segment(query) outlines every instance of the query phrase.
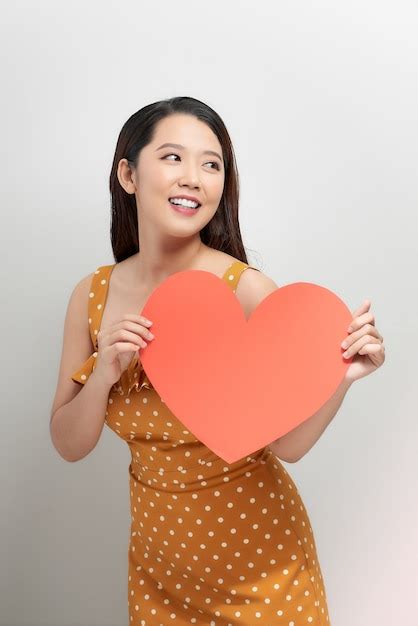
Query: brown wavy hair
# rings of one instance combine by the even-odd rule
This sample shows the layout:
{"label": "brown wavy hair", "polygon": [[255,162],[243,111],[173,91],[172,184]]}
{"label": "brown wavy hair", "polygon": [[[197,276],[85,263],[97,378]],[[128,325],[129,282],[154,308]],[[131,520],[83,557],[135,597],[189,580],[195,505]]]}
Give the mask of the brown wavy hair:
{"label": "brown wavy hair", "polygon": [[162,100],[145,106],[136,112],[124,123],[118,138],[109,180],[111,200],[111,243],[115,261],[119,262],[131,256],[139,251],[137,210],[135,195],[127,193],[120,184],[117,175],[118,162],[125,157],[132,168],[136,168],[140,151],[153,140],[155,126],[159,120],[176,113],[190,114],[208,125],[217,137],[222,147],[225,172],[224,190],[217,210],[212,219],[200,232],[201,241],[211,247],[227,253],[248,264],[246,252],[242,240],[238,217],[239,195],[239,177],[232,143],[225,125],[219,115],[208,105],[192,97],[183,96]]}

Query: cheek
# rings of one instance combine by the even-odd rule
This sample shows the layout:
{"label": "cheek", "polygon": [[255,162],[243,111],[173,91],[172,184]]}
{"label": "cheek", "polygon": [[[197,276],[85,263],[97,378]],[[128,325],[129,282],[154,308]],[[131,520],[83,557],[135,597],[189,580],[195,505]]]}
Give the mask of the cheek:
{"label": "cheek", "polygon": [[161,192],[167,184],[172,186],[175,174],[174,170],[169,167],[163,167],[161,163],[158,160],[157,162],[147,163],[143,163],[142,169],[140,170],[139,185],[143,182],[143,187],[150,193]]}
{"label": "cheek", "polygon": [[219,202],[220,199],[222,195],[224,188],[224,179],[219,179],[211,185],[210,184],[208,196],[212,202]]}
{"label": "cheek", "polygon": [[175,182],[175,178],[173,174],[166,170],[168,169],[167,167],[164,171],[158,168],[155,168],[151,175],[149,176],[148,183],[150,189],[154,193],[158,194],[165,193],[169,190],[173,188]]}

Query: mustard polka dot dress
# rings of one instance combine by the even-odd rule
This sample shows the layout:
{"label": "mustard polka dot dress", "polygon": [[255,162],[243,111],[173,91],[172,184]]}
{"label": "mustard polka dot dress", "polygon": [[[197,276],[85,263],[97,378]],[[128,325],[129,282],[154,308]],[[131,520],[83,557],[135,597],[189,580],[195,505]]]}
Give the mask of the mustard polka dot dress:
{"label": "mustard polka dot dress", "polygon": [[[170,625],[253,626],[257,624],[290,626],[329,625],[326,595],[311,524],[295,484],[278,458],[266,447],[234,463],[226,463],[195,437],[168,408],[155,390],[135,355],[120,379],[110,390],[105,420],[108,427],[129,446],[132,457],[129,469],[131,515],[131,529],[128,554],[128,605],[130,626],[165,626]],[[98,267],[93,276],[89,304],[90,337],[95,350],[111,274],[115,264]],[[242,272],[250,266],[235,260],[222,277],[234,292]],[[84,384],[94,369],[97,352],[96,350],[70,378]]]}

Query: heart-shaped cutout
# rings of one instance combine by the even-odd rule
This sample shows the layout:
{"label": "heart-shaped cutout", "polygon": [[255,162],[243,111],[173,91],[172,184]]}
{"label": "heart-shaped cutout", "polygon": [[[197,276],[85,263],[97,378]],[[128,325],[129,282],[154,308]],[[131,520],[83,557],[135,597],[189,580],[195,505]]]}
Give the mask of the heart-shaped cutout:
{"label": "heart-shaped cutout", "polygon": [[143,367],[154,388],[172,412],[197,438],[226,462],[232,463],[262,448],[292,430],[311,416],[332,396],[341,382],[352,359],[344,360],[340,344],[352,319],[350,311],[342,300],[327,288],[309,282],[300,282],[282,286],[267,296],[246,320],[241,304],[228,285],[212,273],[200,270],[188,270],[174,273],[152,292],[140,314],[153,321],[152,331],[155,337],[141,353]]}

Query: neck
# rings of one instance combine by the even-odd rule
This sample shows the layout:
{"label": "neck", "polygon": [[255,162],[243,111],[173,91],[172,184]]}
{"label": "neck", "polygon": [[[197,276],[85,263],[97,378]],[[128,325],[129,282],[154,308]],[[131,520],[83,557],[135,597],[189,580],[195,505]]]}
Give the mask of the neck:
{"label": "neck", "polygon": [[176,272],[189,269],[197,268],[199,261],[206,251],[207,247],[201,240],[199,235],[189,239],[181,238],[172,238],[170,242],[152,242],[148,239],[140,240],[140,251],[133,259],[133,268],[134,280],[136,284],[145,285],[154,287],[164,281],[167,277]]}

